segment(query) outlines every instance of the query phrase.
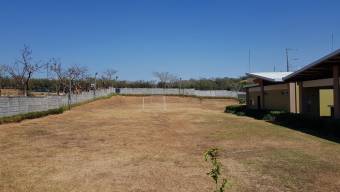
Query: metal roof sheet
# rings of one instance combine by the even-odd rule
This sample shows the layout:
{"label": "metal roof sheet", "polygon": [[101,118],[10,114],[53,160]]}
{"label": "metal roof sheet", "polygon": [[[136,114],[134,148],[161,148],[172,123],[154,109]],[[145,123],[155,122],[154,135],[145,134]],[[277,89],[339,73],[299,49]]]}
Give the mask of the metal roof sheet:
{"label": "metal roof sheet", "polygon": [[246,75],[253,77],[254,77],[265,80],[273,82],[283,82],[283,78],[293,73],[294,72],[258,72],[256,73],[246,73]]}

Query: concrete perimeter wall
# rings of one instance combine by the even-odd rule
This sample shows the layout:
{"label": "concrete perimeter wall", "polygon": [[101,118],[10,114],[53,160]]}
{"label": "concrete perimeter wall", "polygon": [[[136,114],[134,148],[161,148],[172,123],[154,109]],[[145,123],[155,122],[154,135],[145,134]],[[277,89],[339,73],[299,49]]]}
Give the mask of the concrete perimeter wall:
{"label": "concrete perimeter wall", "polygon": [[120,94],[133,95],[181,95],[190,96],[211,97],[225,97],[238,98],[246,95],[242,92],[229,91],[225,90],[204,90],[186,89],[182,89],[170,88],[166,89],[158,88],[120,88]]}
{"label": "concrete perimeter wall", "polygon": [[[22,96],[10,97],[0,97],[0,117],[9,116],[31,112],[44,111],[51,109],[55,109],[64,106],[68,105],[68,94],[63,96],[56,96],[34,97],[26,97]],[[107,89],[97,90],[95,96],[93,91],[87,92],[83,92],[80,94],[71,94],[71,104],[75,104],[93,99],[99,97],[106,96],[112,93],[116,93],[114,88]]]}
{"label": "concrete perimeter wall", "polygon": [[[44,111],[51,109],[55,109],[64,106],[68,106],[68,94],[63,96],[54,96],[34,97],[30,97],[18,96],[12,97],[4,96],[0,97],[0,117],[9,116],[31,112]],[[203,90],[185,89],[173,89],[151,88],[120,88],[120,94],[133,95],[181,95],[190,96],[213,97],[223,97],[242,98],[245,94],[241,92],[235,92],[223,90],[215,90],[207,91]],[[90,100],[99,97],[106,96],[117,91],[115,88],[105,89],[97,90],[95,96],[93,91],[85,92],[80,93],[82,94],[71,94],[71,104],[75,104]]]}

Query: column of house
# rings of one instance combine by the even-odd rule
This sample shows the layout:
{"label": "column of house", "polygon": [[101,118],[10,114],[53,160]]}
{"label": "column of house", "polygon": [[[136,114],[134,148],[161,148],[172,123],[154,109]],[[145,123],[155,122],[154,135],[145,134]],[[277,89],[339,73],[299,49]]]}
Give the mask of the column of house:
{"label": "column of house", "polygon": [[261,97],[261,109],[265,109],[265,99],[264,84],[262,79],[260,82],[261,95],[260,99]]}
{"label": "column of house", "polygon": [[296,83],[294,82],[292,83],[287,83],[288,90],[289,100],[289,108],[291,113],[297,113],[297,108],[296,101],[297,103],[296,99],[297,101],[296,94],[297,96],[296,91]]}
{"label": "column of house", "polygon": [[299,91],[298,98],[297,98],[299,102],[298,101],[299,108],[298,113],[303,113],[303,83],[304,82],[301,81],[297,82],[297,83]]}

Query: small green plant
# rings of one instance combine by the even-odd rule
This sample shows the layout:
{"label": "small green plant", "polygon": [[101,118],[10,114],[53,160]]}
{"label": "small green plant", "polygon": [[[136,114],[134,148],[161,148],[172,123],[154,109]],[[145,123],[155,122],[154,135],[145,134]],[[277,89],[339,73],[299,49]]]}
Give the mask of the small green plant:
{"label": "small green plant", "polygon": [[214,192],[224,192],[225,190],[225,188],[228,183],[227,179],[223,178],[222,180],[220,179],[221,173],[221,169],[222,165],[218,160],[218,149],[216,148],[211,148],[205,152],[204,157],[206,162],[210,162],[212,166],[211,171],[206,174],[211,177],[214,181],[215,185],[215,188]]}
{"label": "small green plant", "polygon": [[244,98],[239,98],[239,100],[238,98],[239,104],[245,104],[246,103],[246,99]]}

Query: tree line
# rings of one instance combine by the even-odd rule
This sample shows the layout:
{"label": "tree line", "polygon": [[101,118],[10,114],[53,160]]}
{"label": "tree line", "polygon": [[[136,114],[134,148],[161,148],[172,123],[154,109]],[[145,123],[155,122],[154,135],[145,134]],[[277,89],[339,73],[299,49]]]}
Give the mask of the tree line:
{"label": "tree line", "polygon": [[[25,45],[20,52],[20,56],[11,64],[0,64],[0,90],[4,88],[14,88],[22,91],[23,95],[27,97],[29,91],[56,92],[58,95],[72,92],[77,93],[97,88],[96,84],[98,72],[95,76],[91,76],[87,67],[76,64],[67,67],[63,65],[60,59],[52,58],[45,62],[34,60],[32,56],[32,50],[29,46]],[[97,79],[100,79],[100,86],[105,87],[111,87],[114,80],[117,71],[113,69],[108,69]],[[39,78],[35,77],[38,73],[46,70],[47,76],[46,78]]]}
{"label": "tree line", "polygon": [[[222,78],[207,78],[183,80],[177,76],[168,72],[154,72],[153,75],[157,80],[153,81],[131,81],[119,80],[117,74],[117,70],[110,68],[100,74],[96,73],[92,76],[87,67],[76,64],[67,67],[62,63],[60,59],[52,58],[45,62],[34,60],[32,56],[32,49],[28,46],[26,44],[20,52],[20,56],[11,64],[0,64],[0,90],[6,88],[20,89],[25,96],[29,95],[30,91],[47,92],[53,92],[58,95],[72,92],[75,93],[79,93],[83,91],[89,91],[93,89],[114,87],[119,88],[125,87],[130,88],[190,88],[200,90],[229,90],[240,91],[246,83],[245,78],[230,78],[226,77]],[[37,77],[38,72],[46,72],[46,78]]]}

